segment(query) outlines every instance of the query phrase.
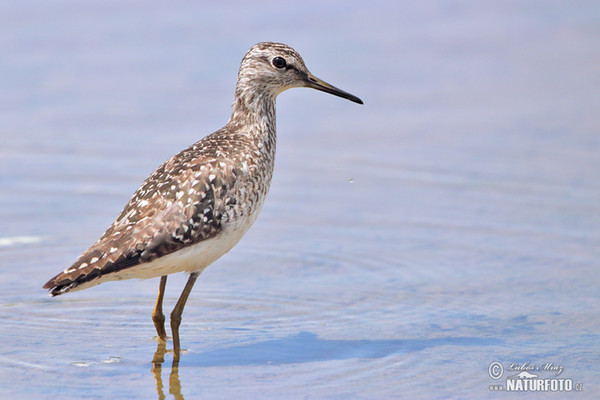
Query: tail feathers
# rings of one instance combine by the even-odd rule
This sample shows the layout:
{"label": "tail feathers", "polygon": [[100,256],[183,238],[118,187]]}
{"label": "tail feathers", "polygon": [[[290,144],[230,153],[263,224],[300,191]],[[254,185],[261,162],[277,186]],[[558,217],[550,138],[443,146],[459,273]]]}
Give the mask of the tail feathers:
{"label": "tail feathers", "polygon": [[103,271],[99,268],[95,268],[87,271],[75,271],[72,269],[64,271],[60,273],[48,281],[42,288],[49,290],[49,294],[53,297],[72,291],[86,288],[95,285],[92,281],[94,281],[108,271]]}
{"label": "tail feathers", "polygon": [[69,279],[64,277],[65,273],[60,273],[48,281],[42,288],[49,290],[49,294],[53,297],[66,293],[78,286],[80,283],[75,280]]}
{"label": "tail feathers", "polygon": [[54,297],[68,292],[74,290],[84,289],[95,285],[101,282],[98,278],[130,267],[139,264],[141,259],[139,253],[128,257],[121,257],[114,262],[108,261],[103,257],[97,257],[92,253],[82,255],[78,261],[71,267],[58,274],[48,281],[42,288],[48,289],[51,296]]}
{"label": "tail feathers", "polygon": [[47,283],[44,287],[45,289],[49,289],[49,294],[53,297],[66,293],[73,289],[79,285],[77,282],[72,282],[68,284],[59,285],[55,286],[49,286]]}

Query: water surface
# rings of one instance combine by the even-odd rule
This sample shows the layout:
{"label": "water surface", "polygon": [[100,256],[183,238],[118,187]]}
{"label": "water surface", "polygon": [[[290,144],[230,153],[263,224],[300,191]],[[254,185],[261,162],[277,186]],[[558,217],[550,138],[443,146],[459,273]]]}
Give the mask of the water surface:
{"label": "water surface", "polygon": [[[577,398],[594,398],[600,387],[600,301],[599,294],[600,180],[600,94],[600,8],[593,2],[429,2],[425,5],[348,2],[219,6],[195,4],[27,1],[0,4],[0,138],[0,336],[0,397],[37,399],[238,398],[513,398],[513,394],[491,392],[490,363],[556,363],[565,368],[561,376],[584,385]],[[261,217],[237,247],[202,274],[185,309],[181,331],[184,353],[178,369],[171,369],[170,345],[159,347],[150,316],[159,280],[115,282],[50,300],[40,286],[72,261],[103,232],[144,178],[162,161],[227,122],[239,59],[253,43],[264,40],[284,41],[300,51],[313,74],[364,99],[364,107],[319,92],[297,89],[278,98],[278,150],[275,177]],[[172,276],[168,280],[166,309],[173,308],[186,277]],[[529,395],[547,399],[548,392]]]}

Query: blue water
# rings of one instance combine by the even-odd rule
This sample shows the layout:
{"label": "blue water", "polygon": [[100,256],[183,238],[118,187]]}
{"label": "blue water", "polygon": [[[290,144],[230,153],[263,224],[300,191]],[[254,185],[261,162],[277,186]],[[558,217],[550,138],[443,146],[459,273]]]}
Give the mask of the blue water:
{"label": "blue water", "polygon": [[[600,385],[600,91],[600,6],[594,2],[541,1],[388,3],[326,2],[235,4],[84,1],[13,1],[0,3],[0,205],[0,398],[56,399],[219,398],[498,399],[520,396],[489,390],[520,371],[510,365],[560,365],[562,374],[531,370],[542,378],[566,378],[578,385],[577,399],[596,398]],[[158,345],[150,316],[159,280],[110,283],[50,300],[41,286],[100,236],[144,178],[166,158],[223,125],[228,118],[239,60],[251,45],[262,40],[284,41],[300,51],[313,74],[364,99],[364,106],[303,88],[286,92],[278,98],[278,148],[275,178],[261,217],[236,248],[201,274],[185,310],[181,332],[184,351],[179,368],[171,368],[172,354]],[[173,308],[186,276],[172,276],[167,284],[166,310]],[[505,370],[500,380],[491,379],[487,368],[497,360]],[[528,393],[527,398],[565,398],[575,393]]]}

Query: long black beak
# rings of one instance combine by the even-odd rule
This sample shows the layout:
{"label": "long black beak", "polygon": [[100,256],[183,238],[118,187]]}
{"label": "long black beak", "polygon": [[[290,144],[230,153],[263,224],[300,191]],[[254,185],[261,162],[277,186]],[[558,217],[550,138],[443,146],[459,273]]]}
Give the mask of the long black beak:
{"label": "long black beak", "polygon": [[306,78],[306,86],[312,88],[328,93],[344,98],[359,104],[363,104],[363,101],[359,98],[349,93],[335,87],[317,78],[309,73]]}

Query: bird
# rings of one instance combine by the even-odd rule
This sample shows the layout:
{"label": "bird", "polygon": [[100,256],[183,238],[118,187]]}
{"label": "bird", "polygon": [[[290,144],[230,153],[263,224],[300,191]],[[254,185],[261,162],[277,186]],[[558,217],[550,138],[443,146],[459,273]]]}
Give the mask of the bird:
{"label": "bird", "polygon": [[52,297],[88,288],[104,282],[135,278],[146,279],[160,277],[159,289],[152,315],[152,319],[159,339],[166,343],[167,339],[163,302],[168,275],[182,272],[190,274],[170,317],[174,359],[179,360],[180,344],[179,328],[184,307],[197,278],[204,269],[234,247],[255,221],[263,206],[273,174],[276,143],[276,97],[285,90],[298,87],[312,88],[361,104],[362,100],[317,78],[310,73],[299,53],[287,45],[273,42],[260,42],[251,47],[241,61],[236,84],[231,116],[224,127],[201,139],[160,165],[137,189],[116,219],[98,240],[82,253],[73,264],[49,280],[44,286]]}

